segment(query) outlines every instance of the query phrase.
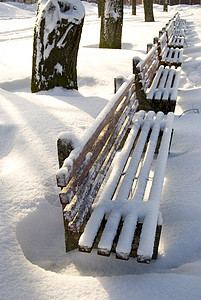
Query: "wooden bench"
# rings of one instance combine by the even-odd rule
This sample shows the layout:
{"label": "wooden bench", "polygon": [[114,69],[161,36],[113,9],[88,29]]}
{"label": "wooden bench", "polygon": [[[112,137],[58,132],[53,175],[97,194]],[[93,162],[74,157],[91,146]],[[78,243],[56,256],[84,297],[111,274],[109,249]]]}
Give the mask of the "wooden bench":
{"label": "wooden bench", "polygon": [[127,259],[131,256],[137,256],[139,262],[149,263],[151,259],[157,257],[160,232],[162,223],[159,208],[167,158],[170,145],[174,114],[170,112],[167,116],[160,112],[156,114],[152,111],[146,113],[142,111],[136,112],[138,104],[135,93],[135,78],[133,74],[120,88],[97,119],[94,125],[86,135],[80,146],[73,149],[73,141],[65,136],[58,138],[58,153],[60,158],[68,153],[69,157],[65,159],[62,167],[57,174],[57,184],[61,187],[60,198],[63,208],[66,242],[66,251],[79,247],[79,251],[90,252],[93,247],[98,248],[98,254],[108,256],[112,252],[116,252],[116,258]]}
{"label": "wooden bench", "polygon": [[148,52],[143,61],[135,57],[133,60],[133,72],[136,77],[136,87],[137,97],[140,104],[140,108],[144,106],[147,100],[150,104],[150,109],[157,111],[161,110],[166,113],[170,111],[174,111],[175,107],[178,90],[180,75],[181,68],[176,66],[170,66],[172,67],[161,65],[160,62],[158,52],[158,45],[153,45],[152,49]]}
{"label": "wooden bench", "polygon": [[[167,36],[168,42],[168,46],[174,48],[183,48],[185,43],[185,29],[178,26],[180,25],[179,21],[176,16],[174,18],[170,20],[165,29]],[[175,15],[178,16],[178,14]]]}
{"label": "wooden bench", "polygon": [[176,67],[181,66],[181,65],[183,61],[183,50],[182,48],[170,47],[168,45],[168,39],[166,31],[162,33],[162,35],[158,38],[157,42],[158,46],[158,53],[160,64],[167,66],[174,66]]}
{"label": "wooden bench", "polygon": [[[186,22],[186,20],[180,18],[178,11],[174,16],[173,19],[175,28],[178,30],[180,30],[180,29],[185,32],[187,31]],[[183,32],[182,33],[183,35]]]}

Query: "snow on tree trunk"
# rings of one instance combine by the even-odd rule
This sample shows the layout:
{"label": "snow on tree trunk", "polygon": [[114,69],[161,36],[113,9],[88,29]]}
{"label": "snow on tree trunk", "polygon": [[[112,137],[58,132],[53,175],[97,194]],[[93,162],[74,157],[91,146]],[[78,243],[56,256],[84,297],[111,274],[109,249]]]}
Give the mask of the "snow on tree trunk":
{"label": "snow on tree trunk", "polygon": [[31,90],[33,92],[37,92],[41,90],[48,90],[57,86],[61,86],[67,89],[77,89],[77,56],[84,18],[84,8],[80,0],[43,0],[38,2],[38,8],[36,22],[34,32],[33,58]]}
{"label": "snow on tree trunk", "polygon": [[102,48],[120,49],[121,47],[122,30],[123,20],[123,0],[102,0],[102,8],[101,21],[101,25],[100,42],[99,47]]}
{"label": "snow on tree trunk", "polygon": [[144,8],[145,22],[154,22],[153,4],[153,0],[144,0]]}

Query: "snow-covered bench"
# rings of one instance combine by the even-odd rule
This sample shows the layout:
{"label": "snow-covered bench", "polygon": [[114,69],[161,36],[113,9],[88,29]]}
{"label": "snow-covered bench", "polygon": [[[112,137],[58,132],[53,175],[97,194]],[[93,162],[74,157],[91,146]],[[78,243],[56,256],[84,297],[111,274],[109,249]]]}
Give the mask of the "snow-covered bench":
{"label": "snow-covered bench", "polygon": [[166,31],[164,31],[157,41],[158,45],[158,52],[160,64],[167,66],[177,66],[175,67],[181,66],[181,65],[183,61],[183,49],[181,48],[174,47],[169,47],[168,44],[168,39]]}
{"label": "snow-covered bench", "polygon": [[[69,140],[69,136],[64,135],[59,137],[59,156],[61,156],[65,147],[70,148],[70,155],[64,162],[57,174],[57,184],[61,187],[60,198],[63,208],[66,242],[66,251],[72,250],[79,247],[79,251],[90,252],[93,247],[98,248],[98,254],[108,256],[112,252],[116,252],[116,258],[127,259],[131,256],[137,256],[139,262],[150,262],[151,258],[157,258],[159,240],[162,221],[159,207],[171,137],[174,116],[172,112],[168,114],[140,111],[136,113],[137,103],[135,96],[135,79],[133,74],[120,88],[96,120],[94,125],[86,135],[79,147],[74,140]],[[139,234],[141,230],[140,241],[139,243]]]}
{"label": "snow-covered bench", "polygon": [[151,108],[155,111],[161,110],[166,113],[170,111],[174,111],[175,107],[178,90],[180,75],[181,67],[170,66],[161,65],[160,62],[158,52],[158,46],[156,43],[151,49],[145,56],[144,60],[140,60],[137,56],[133,60],[133,72],[136,77],[136,82],[137,96],[140,104],[145,102],[145,99],[150,102]]}
{"label": "snow-covered bench", "polygon": [[133,62],[133,72],[136,77],[136,87],[137,97],[139,101],[139,107],[142,108],[146,107],[146,111],[152,109],[155,111],[161,110],[166,113],[170,111],[174,111],[175,107],[179,83],[183,52],[184,36],[178,36],[178,31],[183,30],[185,33],[186,27],[185,20],[180,19],[179,15],[177,12],[174,17],[170,19],[166,27],[163,28],[159,33],[159,37],[155,37],[153,43],[147,45],[147,54],[143,60],[137,57],[134,57]]}
{"label": "snow-covered bench", "polygon": [[167,35],[168,42],[168,46],[174,48],[183,48],[185,43],[185,38],[186,28],[185,21],[181,19],[180,18],[178,13],[176,13],[174,17],[170,20],[165,29],[165,31]]}
{"label": "snow-covered bench", "polygon": [[185,19],[181,19],[178,12],[177,12],[173,18],[174,23],[176,30],[181,30],[181,35],[185,36],[185,34],[187,30],[186,21]]}

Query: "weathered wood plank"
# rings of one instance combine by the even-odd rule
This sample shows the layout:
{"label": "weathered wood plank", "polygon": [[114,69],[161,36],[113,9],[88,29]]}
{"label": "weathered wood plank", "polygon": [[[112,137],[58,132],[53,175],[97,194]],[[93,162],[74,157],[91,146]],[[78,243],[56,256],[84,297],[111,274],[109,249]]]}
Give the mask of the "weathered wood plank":
{"label": "weathered wood plank", "polygon": [[[124,128],[124,123],[126,120],[126,131],[130,124],[126,118],[130,116],[130,122],[136,106],[134,104],[135,102],[135,98],[134,98],[130,100],[130,101],[121,117],[117,126],[113,128],[113,132],[108,141],[106,146],[101,153],[100,156],[95,164],[93,168],[90,172],[88,177],[87,178],[86,182],[83,183],[84,188],[80,187],[79,190],[79,198],[76,194],[74,197],[75,199],[72,200],[69,205],[67,205],[64,211],[65,215],[65,217],[69,220],[67,221],[72,221],[75,216],[77,210],[80,206],[86,196],[91,189],[92,185],[93,185],[96,178],[99,173],[101,168],[106,161],[107,161],[110,156],[110,151],[114,145],[116,139],[117,142],[118,140],[118,145],[115,146],[115,150],[113,152],[114,154],[117,149],[118,148],[121,141],[117,139],[120,131],[120,127]],[[134,106],[132,109],[133,104]],[[121,137],[123,138],[122,134]],[[103,169],[102,172],[103,174]]]}
{"label": "weathered wood plank", "polygon": [[[86,158],[82,156],[82,161],[80,156],[79,154],[78,160],[80,164],[82,163],[81,168],[79,164],[75,170],[75,166],[74,164],[73,169],[70,174],[70,178],[71,178],[67,186],[63,188],[61,192],[60,193],[60,199],[62,203],[70,203],[72,199],[72,195],[73,195],[77,192],[78,188],[82,183],[85,178],[89,172],[89,171],[92,166],[105,145],[110,135],[112,134],[115,127],[118,122],[121,115],[125,108],[128,104],[134,92],[134,86],[133,81],[131,86],[130,84],[130,88],[131,90],[129,94],[127,90],[127,96],[123,97],[121,106],[118,111],[114,112],[113,113],[113,118],[112,118],[110,123],[101,137],[96,139],[96,143],[91,144],[93,140],[91,138],[90,146],[91,147],[87,149],[92,153],[90,159],[84,164],[81,162]],[[99,135],[100,137],[101,131],[105,128],[100,127],[103,128],[99,131]],[[106,127],[110,120],[111,119],[109,119],[108,123],[105,124]],[[97,129],[96,131],[96,135],[98,133]],[[85,151],[81,153],[84,155]],[[77,164],[77,159],[76,161],[76,166]]]}
{"label": "weathered wood plank", "polygon": [[69,223],[69,229],[74,232],[79,232],[79,231],[84,220],[98,192],[107,172],[116,153],[119,147],[121,142],[127,131],[130,125],[133,115],[133,111],[130,116],[126,121],[125,125],[122,127],[118,137],[111,150],[110,155],[108,155],[107,159],[104,164],[102,169],[99,173],[99,174],[94,183],[89,194],[85,199],[85,203],[81,204],[79,212],[73,221]]}
{"label": "weathered wood plank", "polygon": [[134,85],[135,79],[134,75],[133,74],[128,82],[122,85],[122,86],[117,92],[114,97],[114,100],[110,100],[113,105],[107,112],[106,110],[106,115],[100,121],[100,122],[91,134],[87,140],[83,147],[74,159],[73,163],[73,167],[70,173],[69,180],[74,176],[76,171],[79,167],[87,153],[89,152],[92,147],[93,143],[95,142],[98,137],[100,133],[112,117],[114,113],[118,106],[127,94],[131,87]]}

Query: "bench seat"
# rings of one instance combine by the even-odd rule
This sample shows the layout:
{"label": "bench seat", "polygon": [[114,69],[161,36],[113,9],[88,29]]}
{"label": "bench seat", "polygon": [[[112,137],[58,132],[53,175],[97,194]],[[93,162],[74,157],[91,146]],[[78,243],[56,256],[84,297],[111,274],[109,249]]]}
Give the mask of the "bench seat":
{"label": "bench seat", "polygon": [[169,66],[160,65],[157,45],[154,45],[150,51],[147,54],[144,60],[139,61],[139,59],[135,58],[133,60],[133,71],[136,76],[136,86],[138,87],[137,92],[138,98],[143,101],[143,96],[151,103],[154,110],[155,111],[163,110],[166,114],[169,111],[174,111],[177,96],[178,92],[178,88],[180,79],[180,75],[181,67]]}
{"label": "bench seat", "polygon": [[176,27],[174,19],[172,20],[170,20],[170,21],[166,27],[165,29],[167,36],[168,41],[168,45],[169,47],[178,48],[183,48],[185,43],[185,29],[178,27]]}
{"label": "bench seat", "polygon": [[158,52],[160,63],[161,64],[167,66],[177,66],[175,67],[181,66],[183,59],[183,49],[179,48],[177,48],[169,47],[168,42],[166,31],[165,32],[164,31],[158,40],[157,39],[158,47]]}
{"label": "bench seat", "polygon": [[185,44],[185,37],[181,36],[173,36],[169,39],[168,44],[169,47],[178,48],[183,48]]}
{"label": "bench seat", "polygon": [[[119,153],[109,176],[106,181],[97,203],[93,206],[93,211],[79,240],[79,250],[85,252],[91,252],[97,235],[100,239],[98,245],[98,254],[109,256],[113,249],[116,253],[116,257],[120,259],[128,259],[132,250],[132,245],[136,228],[138,222],[142,222],[142,228],[139,245],[137,252],[137,257],[139,262],[149,263],[152,258],[157,227],[162,225],[160,210],[160,201],[162,190],[173,125],[174,116],[171,112],[167,116],[160,112],[156,114],[152,111],[146,114],[143,110],[135,114],[135,118],[128,137],[123,148]],[[104,229],[100,229],[104,221]],[[118,238],[115,239],[118,232]]]}
{"label": "bench seat", "polygon": [[165,101],[176,102],[177,95],[178,93],[178,89],[180,77],[180,72],[181,68],[180,67],[176,69],[162,66],[160,66],[152,84],[148,90],[147,95],[147,99],[150,101],[156,100],[157,101]]}
{"label": "bench seat", "polygon": [[161,59],[161,64],[167,65],[172,66],[170,65],[180,66],[182,66],[181,65],[183,61],[183,49],[173,48],[171,48],[167,47]]}

